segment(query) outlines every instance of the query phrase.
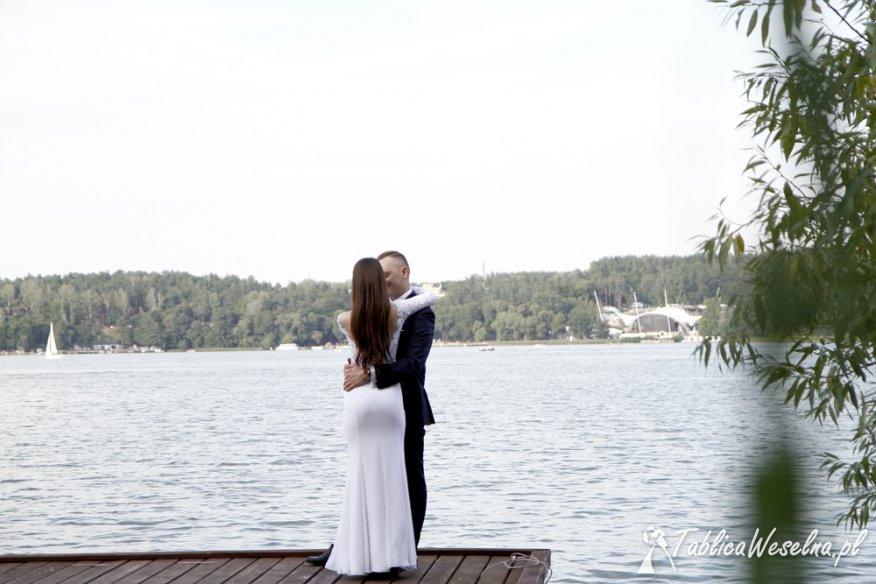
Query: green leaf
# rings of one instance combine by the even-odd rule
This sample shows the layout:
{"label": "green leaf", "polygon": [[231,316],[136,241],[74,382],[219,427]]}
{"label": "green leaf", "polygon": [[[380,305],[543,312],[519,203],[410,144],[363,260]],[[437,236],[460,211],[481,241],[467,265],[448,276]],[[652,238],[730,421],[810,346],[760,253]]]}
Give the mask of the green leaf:
{"label": "green leaf", "polygon": [[749,161],[744,170],[746,172],[754,169],[766,163],[766,161],[762,159],[758,158],[754,159],[754,158]]}
{"label": "green leaf", "polygon": [[758,18],[758,11],[755,9],[752,13],[749,21],[746,33],[747,37],[751,35],[756,26]]}
{"label": "green leaf", "polygon": [[737,234],[735,238],[736,250],[736,256],[740,256],[744,254],[745,246],[744,240],[741,234]]}
{"label": "green leaf", "polygon": [[786,160],[790,159],[794,147],[796,143],[796,129],[791,115],[787,113],[782,122],[782,126],[780,132],[780,142],[782,150]]}
{"label": "green leaf", "polygon": [[795,16],[795,2],[792,0],[785,0],[782,2],[783,12],[783,19],[786,36],[791,37],[793,30],[793,26],[796,19]]}
{"label": "green leaf", "polygon": [[869,57],[869,65],[871,69],[876,69],[876,42],[873,42],[873,39],[876,39],[876,20],[870,22],[870,26],[868,28],[868,35],[871,40],[870,44]]}

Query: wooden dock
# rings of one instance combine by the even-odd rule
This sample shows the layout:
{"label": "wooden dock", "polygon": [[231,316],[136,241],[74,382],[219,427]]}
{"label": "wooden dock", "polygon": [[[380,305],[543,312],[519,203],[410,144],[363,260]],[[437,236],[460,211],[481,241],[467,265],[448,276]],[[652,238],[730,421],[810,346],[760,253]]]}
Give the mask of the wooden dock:
{"label": "wooden dock", "polygon": [[418,568],[414,571],[405,571],[395,580],[377,577],[341,577],[332,571],[305,563],[303,558],[319,553],[323,550],[291,550],[133,553],[125,554],[85,554],[0,556],[0,584],[287,584],[348,584],[381,580],[410,584],[545,584],[550,578],[550,549],[418,549]]}

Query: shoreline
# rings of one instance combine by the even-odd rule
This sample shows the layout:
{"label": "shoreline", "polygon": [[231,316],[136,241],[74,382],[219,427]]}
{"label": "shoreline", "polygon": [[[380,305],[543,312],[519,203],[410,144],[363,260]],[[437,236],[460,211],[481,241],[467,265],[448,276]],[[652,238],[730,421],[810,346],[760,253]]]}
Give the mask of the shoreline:
{"label": "shoreline", "polygon": [[[472,342],[458,341],[434,341],[432,348],[476,348],[514,346],[530,346],[536,348],[548,346],[599,345],[654,344],[666,344],[680,342],[684,343],[701,342],[684,339],[677,341],[671,338],[645,338],[625,339],[525,340]],[[230,352],[273,352],[275,348],[267,349],[256,347],[209,347],[189,349],[165,349],[153,348],[135,348],[107,351],[84,350],[80,351],[60,351],[61,356],[79,355],[171,353]],[[316,351],[339,352],[347,349],[348,345],[339,345],[334,347],[312,346],[300,346],[295,350],[289,352],[304,351]],[[16,351],[0,351],[0,357],[45,357],[45,352],[41,350],[32,352]]]}

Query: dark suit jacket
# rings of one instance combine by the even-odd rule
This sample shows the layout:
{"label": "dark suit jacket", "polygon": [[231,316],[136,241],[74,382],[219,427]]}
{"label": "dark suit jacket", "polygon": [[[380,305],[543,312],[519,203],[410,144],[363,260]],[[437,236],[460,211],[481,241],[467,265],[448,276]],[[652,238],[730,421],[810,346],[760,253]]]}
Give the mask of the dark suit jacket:
{"label": "dark suit jacket", "polygon": [[426,362],[431,349],[435,325],[435,314],[429,306],[410,315],[402,325],[395,362],[375,367],[377,388],[385,388],[401,382],[407,426],[423,426],[435,423],[432,411],[425,388]]}

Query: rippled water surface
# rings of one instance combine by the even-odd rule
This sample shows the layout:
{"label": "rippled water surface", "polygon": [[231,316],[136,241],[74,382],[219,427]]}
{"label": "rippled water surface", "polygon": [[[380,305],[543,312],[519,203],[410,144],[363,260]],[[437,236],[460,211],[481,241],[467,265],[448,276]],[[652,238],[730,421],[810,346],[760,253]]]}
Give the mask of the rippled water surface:
{"label": "rippled water surface", "polygon": [[[648,550],[642,535],[651,526],[664,530],[670,548],[679,541],[678,531],[696,529],[688,541],[725,528],[731,541],[751,540],[749,492],[754,464],[762,460],[782,424],[793,435],[805,475],[806,523],[836,548],[859,535],[836,527],[834,517],[847,504],[818,469],[817,451],[845,449],[844,433],[803,420],[775,407],[777,400],[756,390],[743,376],[706,369],[691,356],[692,344],[498,347],[491,353],[463,347],[433,349],[427,387],[439,423],[429,428],[426,441],[426,468],[430,499],[421,547],[550,547],[555,582],[666,581],[744,581],[751,559],[678,553],[674,572],[658,549],[654,554],[655,576],[635,576]],[[341,505],[345,458],[341,421],[342,396],[339,384],[345,352],[298,351],[68,356],[55,362],[36,357],[0,357],[0,553],[289,548],[321,548],[331,541]],[[876,535],[863,541],[857,556],[842,559],[836,568],[830,558],[788,560],[804,563],[812,581],[852,583],[876,572]]]}

